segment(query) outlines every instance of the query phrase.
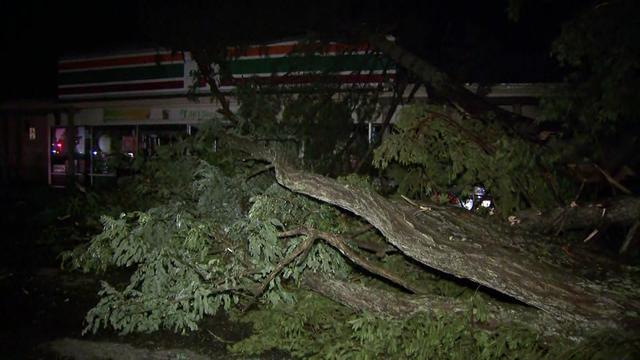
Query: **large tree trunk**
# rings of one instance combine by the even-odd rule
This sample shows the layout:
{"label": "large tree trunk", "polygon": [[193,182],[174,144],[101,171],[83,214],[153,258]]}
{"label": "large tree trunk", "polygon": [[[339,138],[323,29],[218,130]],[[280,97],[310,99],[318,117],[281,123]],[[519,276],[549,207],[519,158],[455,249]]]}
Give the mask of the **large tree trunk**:
{"label": "large tree trunk", "polygon": [[461,108],[474,117],[482,119],[487,118],[491,121],[496,121],[512,129],[521,136],[530,140],[537,141],[540,130],[536,124],[530,119],[500,108],[487,102],[482,98],[474,94],[452,79],[438,68],[425,60],[413,54],[396,43],[378,35],[368,37],[369,43],[406,69],[436,92],[440,97],[445,98]]}
{"label": "large tree trunk", "polygon": [[275,160],[277,181],[288,189],[340,207],[364,218],[381,232],[389,242],[406,255],[429,267],[490,288],[544,311],[560,321],[569,321],[583,328],[604,327],[622,327],[627,310],[639,311],[639,303],[632,303],[607,292],[606,284],[600,284],[581,277],[555,265],[538,260],[535,254],[528,252],[529,243],[536,240],[457,208],[435,205],[428,208],[421,208],[402,202],[394,202],[374,193],[341,184],[330,178],[294,169],[282,161]]}

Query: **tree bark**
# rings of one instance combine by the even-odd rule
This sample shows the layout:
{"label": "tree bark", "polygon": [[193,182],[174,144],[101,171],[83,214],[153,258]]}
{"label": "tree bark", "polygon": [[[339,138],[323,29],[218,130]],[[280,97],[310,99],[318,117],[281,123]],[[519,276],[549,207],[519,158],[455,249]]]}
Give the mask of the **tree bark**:
{"label": "tree bark", "polygon": [[539,127],[530,119],[505,110],[489,103],[465,88],[435,66],[413,54],[399,45],[379,35],[367,37],[370,44],[381,51],[397,63],[405,68],[434,90],[440,96],[448,99],[456,105],[462,108],[469,114],[476,118],[483,119],[490,117],[490,121],[496,120],[507,127],[512,129],[521,136],[529,140],[538,141]]}
{"label": "tree bark", "polygon": [[337,206],[364,218],[381,232],[391,244],[397,247],[401,252],[427,266],[462,279],[466,279],[500,292],[539,309],[561,321],[569,321],[584,328],[604,327],[609,328],[621,327],[627,310],[640,308],[638,303],[624,303],[613,294],[608,294],[606,285],[593,282],[552,264],[538,260],[535,255],[527,252],[526,243],[536,240],[485,220],[461,209],[434,205],[428,212],[404,203],[391,201],[377,194],[338,183],[332,179],[298,170],[276,160],[276,178],[279,183],[291,190]]}
{"label": "tree bark", "polygon": [[632,197],[621,197],[597,203],[593,203],[571,207],[559,207],[543,213],[541,213],[533,209],[529,209],[515,213],[517,223],[513,225],[523,230],[545,233],[550,233],[562,230],[568,230],[586,228],[592,228],[614,224],[629,225],[640,218],[640,198]]}
{"label": "tree bark", "polygon": [[541,310],[559,321],[569,322],[582,329],[605,328],[623,328],[636,321],[630,314],[640,313],[640,302],[632,299],[628,289],[623,291],[615,287],[617,282],[590,280],[572,270],[558,266],[542,256],[543,252],[537,246],[539,239],[517,229],[493,222],[456,207],[435,205],[417,207],[404,201],[393,201],[371,191],[341,184],[333,179],[294,168],[273,149],[241,138],[227,137],[227,143],[234,148],[250,153],[252,158],[271,162],[275,168],[277,182],[290,190],[336,206],[363,218],[382,233],[388,242],[405,255],[430,268],[467,280],[494,290]]}
{"label": "tree bark", "polygon": [[[305,274],[302,285],[306,288],[344,305],[356,311],[365,311],[383,317],[397,319],[406,319],[421,313],[429,315],[446,314],[467,318],[473,323],[471,312],[472,302],[442,296],[428,295],[412,295],[373,288],[349,281],[335,279],[319,274]],[[485,330],[492,330],[499,326],[515,324],[527,327],[547,336],[553,336],[564,334],[565,329],[556,319],[530,308],[492,302],[487,310],[490,318],[484,323],[475,325],[480,326]]]}
{"label": "tree bark", "polygon": [[204,80],[206,81],[210,88],[212,96],[220,103],[221,107],[218,111],[220,113],[229,121],[233,124],[237,124],[238,120],[235,114],[231,111],[229,102],[225,95],[221,92],[217,84],[214,73],[212,72],[211,65],[215,63],[214,58],[208,55],[206,51],[193,51],[193,56]]}

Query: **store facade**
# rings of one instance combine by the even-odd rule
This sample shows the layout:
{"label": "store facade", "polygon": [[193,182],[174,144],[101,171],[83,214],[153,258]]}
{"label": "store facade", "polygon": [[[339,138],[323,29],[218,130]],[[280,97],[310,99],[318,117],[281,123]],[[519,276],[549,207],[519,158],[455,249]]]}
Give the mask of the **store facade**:
{"label": "store facade", "polygon": [[[211,98],[208,85],[195,77],[197,66],[188,52],[173,52],[162,49],[143,49],[103,54],[73,56],[60,59],[58,68],[58,95],[56,101],[36,103],[13,103],[0,105],[0,134],[2,141],[2,170],[6,177],[46,183],[55,187],[65,187],[72,178],[79,184],[92,185],[111,181],[121,175],[117,162],[151,155],[157,147],[189,135],[204,121],[220,121],[219,104]],[[395,65],[366,45],[324,44],[289,41],[229,50],[228,72],[216,79],[221,91],[226,94],[233,112],[239,107],[233,95],[237,86],[249,82],[272,85],[292,93],[319,83],[345,91],[382,90],[381,101],[388,101],[392,95],[391,89],[396,73]],[[485,91],[487,98],[510,110],[536,117],[536,98],[545,91],[535,84],[499,84]],[[429,98],[423,89],[414,94],[417,100]],[[368,125],[371,134],[377,120]]]}

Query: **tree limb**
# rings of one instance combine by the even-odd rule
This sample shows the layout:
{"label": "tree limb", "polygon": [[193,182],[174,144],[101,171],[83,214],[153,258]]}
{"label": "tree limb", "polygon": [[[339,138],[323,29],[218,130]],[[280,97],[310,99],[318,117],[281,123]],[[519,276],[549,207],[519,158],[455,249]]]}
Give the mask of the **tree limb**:
{"label": "tree limb", "polygon": [[295,236],[289,234],[302,235],[322,239],[335,248],[347,258],[354,263],[373,274],[378,275],[414,293],[421,293],[421,291],[400,277],[385,269],[373,263],[350,248],[343,238],[333,233],[318,231],[319,230],[302,227],[292,231],[293,232],[280,233],[289,236]]}
{"label": "tree limb", "polygon": [[524,210],[516,213],[515,216],[520,222],[513,226],[523,230],[545,233],[553,232],[556,227],[558,219],[562,219],[562,229],[566,230],[586,228],[605,225],[616,224],[621,224],[625,225],[633,223],[636,219],[640,218],[640,198],[634,197],[619,197],[605,202],[585,204],[580,206],[559,207],[543,213],[536,210],[530,209]]}
{"label": "tree limb", "polygon": [[310,235],[305,239],[301,242],[290,254],[277,264],[277,265],[263,281],[259,286],[255,289],[254,294],[256,298],[262,295],[268,286],[271,281],[289,264],[294,260],[301,254],[303,254],[306,250],[312,246],[317,237]]}
{"label": "tree limb", "polygon": [[364,219],[380,231],[387,241],[404,254],[429,267],[495,290],[539,309],[559,320],[571,322],[582,328],[618,328],[625,325],[631,311],[640,311],[640,305],[611,289],[612,283],[597,283],[540,259],[538,253],[530,251],[538,240],[531,236],[500,225],[458,208],[445,206],[431,206],[429,211],[415,211],[414,207],[408,204],[387,199],[371,191],[341,184],[333,179],[295,169],[264,146],[251,145],[244,141],[231,141],[242,149],[252,152],[252,156],[262,158],[275,164],[277,182],[290,190],[342,208]]}
{"label": "tree limb", "polygon": [[319,200],[338,206],[363,217],[379,230],[390,242],[406,255],[426,265],[461,278],[465,278],[503,293],[546,312],[557,318],[578,323],[584,326],[616,327],[625,313],[624,305],[591,289],[590,281],[574,276],[555,266],[541,262],[518,246],[518,242],[527,242],[521,235],[512,234],[473,215],[454,208],[434,207],[432,211],[415,213],[414,208],[404,204],[392,202],[376,194],[340,184],[331,179],[293,169],[284,164],[277,164],[276,176],[279,183],[293,191],[311,196]]}
{"label": "tree limb", "polygon": [[235,114],[230,109],[229,101],[224,94],[220,91],[215,78],[215,74],[211,71],[211,66],[215,61],[211,58],[210,58],[206,51],[192,51],[192,54],[195,61],[202,76],[209,86],[212,95],[217,99],[221,106],[220,113],[233,124],[237,124],[238,120]]}
{"label": "tree limb", "polygon": [[521,136],[532,141],[538,142],[539,129],[531,119],[510,112],[488,103],[451,79],[447,74],[425,60],[413,54],[399,45],[379,35],[368,36],[369,43],[416,76],[441,96],[458,105],[475,118],[484,119],[489,114],[493,114],[502,125],[512,129]]}
{"label": "tree limb", "polygon": [[[410,318],[420,313],[431,315],[438,313],[444,313],[455,316],[470,317],[471,305],[468,301],[444,296],[428,295],[411,295],[374,288],[358,283],[329,278],[323,275],[315,273],[309,273],[303,278],[302,285],[306,288],[344,305],[356,311],[366,311],[382,317],[398,319]],[[502,325],[516,324],[528,327],[548,336],[559,334],[564,331],[560,322],[542,313],[529,308],[492,302],[488,304],[489,320],[482,325],[483,329],[490,330]]]}

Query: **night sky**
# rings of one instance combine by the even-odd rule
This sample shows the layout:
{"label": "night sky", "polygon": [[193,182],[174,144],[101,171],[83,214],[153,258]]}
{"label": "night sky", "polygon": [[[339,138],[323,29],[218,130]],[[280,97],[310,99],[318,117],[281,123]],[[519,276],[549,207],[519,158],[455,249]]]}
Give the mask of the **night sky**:
{"label": "night sky", "polygon": [[129,8],[121,1],[67,1],[27,0],[25,1],[2,1],[0,6],[2,33],[2,56],[3,60],[2,73],[3,84],[10,84],[1,87],[2,98],[50,98],[55,96],[57,60],[60,55],[103,50],[127,44],[133,44],[145,39],[138,26],[138,10],[135,5]]}
{"label": "night sky", "polygon": [[[500,82],[557,81],[562,79],[562,73],[556,66],[549,53],[550,42],[559,34],[562,23],[575,14],[577,1],[557,1],[537,0],[524,7],[520,20],[515,23],[507,18],[507,1],[375,1],[327,1],[309,4],[298,1],[272,2],[280,5],[264,10],[269,2],[236,1],[224,6],[225,15],[221,19],[232,24],[252,23],[255,18],[270,14],[268,19],[263,19],[264,29],[256,38],[279,38],[296,36],[308,31],[328,31],[338,33],[365,23],[371,28],[392,33],[406,46],[465,81]],[[164,41],[150,27],[154,23],[156,11],[154,1],[50,1],[40,0],[6,1],[0,2],[2,37],[2,86],[0,92],[0,99],[35,98],[55,98],[56,61],[60,55],[104,51],[113,49],[160,44]],[[184,4],[171,10],[180,21],[212,12],[213,1],[192,1],[187,9]],[[276,18],[278,24],[270,30],[269,18]]]}

